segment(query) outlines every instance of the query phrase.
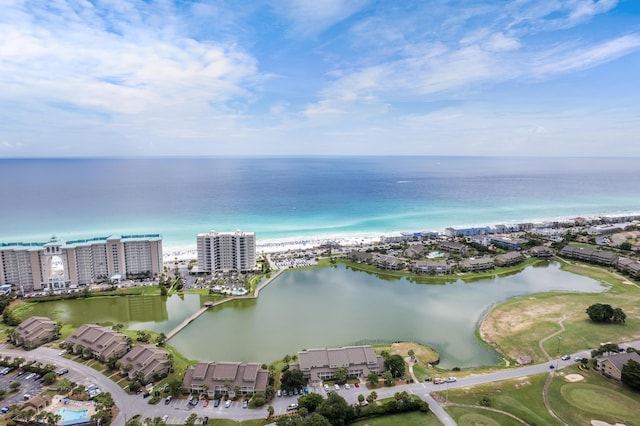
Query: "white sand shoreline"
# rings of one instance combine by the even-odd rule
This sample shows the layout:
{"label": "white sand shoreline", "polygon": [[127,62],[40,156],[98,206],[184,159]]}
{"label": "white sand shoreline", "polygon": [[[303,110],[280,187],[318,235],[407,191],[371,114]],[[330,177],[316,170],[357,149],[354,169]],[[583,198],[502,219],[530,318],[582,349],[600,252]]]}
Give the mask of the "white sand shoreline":
{"label": "white sand shoreline", "polygon": [[[286,238],[260,240],[257,234],[256,249],[258,254],[263,253],[267,254],[312,249],[317,248],[328,243],[336,243],[342,246],[352,247],[377,243],[384,237],[398,236],[404,233],[423,232],[436,232],[444,235],[444,229],[439,230],[424,230],[380,232],[375,234],[371,233],[316,236],[305,237],[301,236]],[[618,212],[598,215],[594,214],[579,216],[572,216],[554,217],[542,219],[502,222],[502,224],[531,223],[542,225],[557,222],[572,221],[579,217],[583,218],[588,221],[606,217],[610,218],[627,216],[631,217],[640,216],[640,212]],[[193,245],[163,247],[163,258],[165,262],[173,260],[185,261],[197,258],[197,250],[194,241]],[[490,224],[472,224],[456,225],[451,227],[458,229],[490,226],[494,226],[501,223],[494,223]]]}

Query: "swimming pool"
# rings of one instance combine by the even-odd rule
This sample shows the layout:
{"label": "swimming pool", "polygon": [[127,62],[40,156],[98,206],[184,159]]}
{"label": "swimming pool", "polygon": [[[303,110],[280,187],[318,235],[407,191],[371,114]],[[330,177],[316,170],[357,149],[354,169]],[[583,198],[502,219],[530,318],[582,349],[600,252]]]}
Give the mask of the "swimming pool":
{"label": "swimming pool", "polygon": [[90,421],[87,409],[75,410],[68,409],[63,407],[56,411],[55,414],[61,415],[62,419],[60,425],[67,426],[83,423]]}

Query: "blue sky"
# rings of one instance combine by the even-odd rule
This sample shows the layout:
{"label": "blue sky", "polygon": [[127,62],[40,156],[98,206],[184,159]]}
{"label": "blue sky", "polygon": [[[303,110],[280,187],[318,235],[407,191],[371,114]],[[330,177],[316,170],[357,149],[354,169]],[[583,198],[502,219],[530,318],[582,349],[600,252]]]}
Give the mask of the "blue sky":
{"label": "blue sky", "polygon": [[174,1],[166,0],[0,0],[0,157],[141,156],[172,155],[520,155],[640,156],[640,0],[472,0],[432,1],[354,0]]}

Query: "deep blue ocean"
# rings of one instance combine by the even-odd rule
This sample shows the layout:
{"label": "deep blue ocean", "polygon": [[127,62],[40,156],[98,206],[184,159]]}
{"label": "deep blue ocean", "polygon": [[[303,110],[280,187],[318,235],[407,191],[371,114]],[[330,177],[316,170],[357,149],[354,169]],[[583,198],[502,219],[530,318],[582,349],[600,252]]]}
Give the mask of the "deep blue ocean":
{"label": "deep blue ocean", "polygon": [[441,230],[448,227],[534,221],[550,218],[640,213],[640,168],[638,158],[507,158],[485,157],[332,157],[310,158],[290,157],[286,158],[165,158],[143,159],[0,159],[0,242],[45,241],[54,234],[65,240],[114,234],[161,233],[166,247],[195,246],[195,234],[212,230],[225,231],[256,231],[258,243],[281,239],[306,239],[380,235],[408,231]]}

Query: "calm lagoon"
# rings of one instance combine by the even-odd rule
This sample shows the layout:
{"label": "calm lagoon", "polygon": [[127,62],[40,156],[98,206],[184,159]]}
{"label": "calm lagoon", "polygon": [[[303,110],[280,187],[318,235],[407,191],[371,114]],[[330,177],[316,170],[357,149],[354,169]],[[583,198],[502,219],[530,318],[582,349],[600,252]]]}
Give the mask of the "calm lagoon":
{"label": "calm lagoon", "polygon": [[[478,322],[491,307],[511,297],[551,291],[600,292],[606,289],[599,281],[562,271],[556,262],[526,269],[513,275],[479,280],[469,283],[458,280],[448,284],[415,284],[406,279],[384,280],[375,275],[351,270],[342,265],[332,268],[286,272],[260,292],[259,300],[236,300],[211,309],[175,336],[169,343],[190,359],[218,361],[270,362],[303,349],[399,341],[413,341],[433,347],[440,353],[442,368],[467,367],[498,364],[500,360],[496,352],[480,343],[474,334]],[[194,294],[181,296],[138,296],[94,298],[36,304],[31,314],[48,316],[77,326],[89,322],[108,324],[122,323],[128,328],[168,332],[201,306],[206,299]]]}
{"label": "calm lagoon", "polygon": [[260,293],[259,300],[234,301],[212,309],[188,326],[171,340],[170,344],[191,359],[269,362],[304,349],[382,342],[413,341],[433,347],[441,354],[440,366],[447,368],[492,365],[500,362],[498,354],[478,341],[474,333],[478,322],[493,305],[512,297],[551,291],[602,292],[606,289],[599,281],[562,271],[555,262],[544,266],[530,267],[519,273],[504,277],[498,277],[467,283],[459,280],[451,284],[435,285],[415,284],[406,279],[386,282],[375,275],[353,271],[342,265],[332,268],[286,272]]}

